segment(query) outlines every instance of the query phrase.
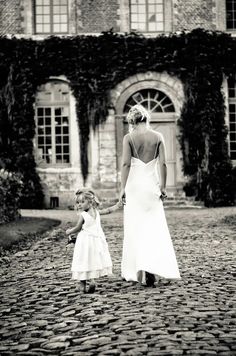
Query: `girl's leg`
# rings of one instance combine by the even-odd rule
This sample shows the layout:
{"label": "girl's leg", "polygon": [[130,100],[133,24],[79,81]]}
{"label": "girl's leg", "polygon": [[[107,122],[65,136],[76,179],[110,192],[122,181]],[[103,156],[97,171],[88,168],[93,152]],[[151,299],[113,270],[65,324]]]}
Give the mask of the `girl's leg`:
{"label": "girl's leg", "polygon": [[80,283],[80,290],[84,292],[85,294],[86,290],[86,280],[81,280]]}
{"label": "girl's leg", "polygon": [[94,293],[96,288],[96,284],[94,279],[91,279],[89,284],[88,293]]}

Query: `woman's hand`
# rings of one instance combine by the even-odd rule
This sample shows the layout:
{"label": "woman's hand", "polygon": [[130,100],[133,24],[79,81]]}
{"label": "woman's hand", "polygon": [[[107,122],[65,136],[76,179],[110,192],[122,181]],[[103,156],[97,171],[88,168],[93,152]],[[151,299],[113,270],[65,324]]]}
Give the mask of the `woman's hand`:
{"label": "woman's hand", "polygon": [[166,189],[162,187],[160,188],[161,192],[161,196],[160,197],[163,202],[167,197]]}
{"label": "woman's hand", "polygon": [[125,191],[123,188],[120,193],[119,202],[120,204],[125,205],[126,203],[126,196]]}

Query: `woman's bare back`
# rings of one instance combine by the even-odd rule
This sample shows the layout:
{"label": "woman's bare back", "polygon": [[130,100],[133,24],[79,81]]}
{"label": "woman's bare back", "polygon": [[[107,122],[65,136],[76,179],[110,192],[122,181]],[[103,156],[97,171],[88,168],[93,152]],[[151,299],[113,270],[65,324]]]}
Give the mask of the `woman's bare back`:
{"label": "woman's bare back", "polygon": [[129,141],[132,156],[141,160],[145,163],[147,163],[158,157],[158,153],[160,144],[162,141],[162,136],[160,133],[150,129],[146,129],[142,131],[135,130],[130,134],[129,135],[130,140]]}

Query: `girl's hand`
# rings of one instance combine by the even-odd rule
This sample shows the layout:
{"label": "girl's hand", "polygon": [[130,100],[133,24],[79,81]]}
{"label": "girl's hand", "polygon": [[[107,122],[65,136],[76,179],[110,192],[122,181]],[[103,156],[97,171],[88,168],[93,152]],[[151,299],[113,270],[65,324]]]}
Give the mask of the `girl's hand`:
{"label": "girl's hand", "polygon": [[126,198],[125,191],[123,188],[120,193],[119,202],[119,204],[125,205],[126,203]]}
{"label": "girl's hand", "polygon": [[72,229],[67,229],[66,231],[66,235],[70,235],[70,230]]}

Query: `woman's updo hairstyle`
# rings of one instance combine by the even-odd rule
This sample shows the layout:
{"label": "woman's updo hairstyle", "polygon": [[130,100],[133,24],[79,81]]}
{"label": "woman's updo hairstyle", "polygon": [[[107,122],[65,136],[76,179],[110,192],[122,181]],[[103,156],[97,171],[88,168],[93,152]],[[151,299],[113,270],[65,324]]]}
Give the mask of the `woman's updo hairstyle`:
{"label": "woman's updo hairstyle", "polygon": [[78,197],[82,195],[83,197],[89,201],[94,208],[97,208],[100,204],[99,200],[95,194],[91,189],[89,189],[83,188],[85,189],[80,189],[77,191],[76,192],[76,204],[78,201],[77,202]]}
{"label": "woman's updo hairstyle", "polygon": [[137,104],[132,107],[131,108],[128,113],[127,118],[128,123],[131,125],[135,125],[141,122],[148,124],[150,120],[150,116],[148,112],[141,104]]}

